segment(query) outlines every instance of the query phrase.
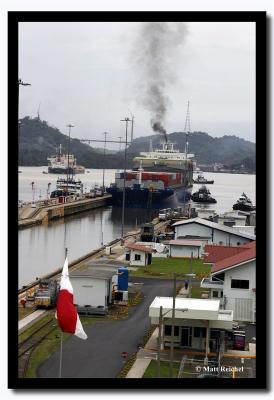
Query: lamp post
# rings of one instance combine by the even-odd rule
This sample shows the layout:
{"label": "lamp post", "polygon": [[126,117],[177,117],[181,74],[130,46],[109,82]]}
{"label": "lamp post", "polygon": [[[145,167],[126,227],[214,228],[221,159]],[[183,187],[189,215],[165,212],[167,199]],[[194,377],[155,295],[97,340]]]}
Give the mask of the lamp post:
{"label": "lamp post", "polygon": [[163,315],[163,308],[164,307],[160,306],[159,319],[158,335],[157,348],[157,378],[160,378],[160,361],[161,361],[160,356],[162,337],[162,331],[163,321],[163,317],[171,311],[180,311],[184,312],[189,310],[186,308],[182,309],[178,308],[179,309],[172,309],[174,308],[167,310]]}
{"label": "lamp post", "polygon": [[130,120],[130,119],[126,117],[123,121],[122,119],[121,122],[125,122],[126,124],[126,139],[125,143],[124,160],[124,168],[123,187],[123,191],[122,210],[122,215],[121,232],[121,237],[123,240],[124,232],[124,223],[125,205],[125,189],[126,175],[126,171],[127,153],[127,143],[128,127],[128,123]]}
{"label": "lamp post", "polygon": [[[69,129],[68,147],[67,162],[67,191],[66,195],[68,196],[68,183],[70,176],[70,140],[71,128],[74,127],[73,125],[69,124],[67,126]],[[73,173],[72,174],[73,176]]]}
{"label": "lamp post", "polygon": [[103,171],[103,184],[102,182],[103,190],[103,195],[105,192],[105,160],[106,144],[106,137],[108,134],[108,132],[104,132],[103,135],[105,135],[104,142],[104,155],[103,164],[104,162]]}

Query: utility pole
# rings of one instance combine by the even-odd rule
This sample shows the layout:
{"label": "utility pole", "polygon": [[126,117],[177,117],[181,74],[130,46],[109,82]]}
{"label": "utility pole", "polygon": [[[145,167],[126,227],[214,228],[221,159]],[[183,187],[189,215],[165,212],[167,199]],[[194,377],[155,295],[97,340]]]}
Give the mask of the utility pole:
{"label": "utility pole", "polygon": [[160,358],[161,344],[161,340],[162,342],[161,336],[163,313],[163,308],[161,305],[160,308],[159,321],[158,330],[159,328],[158,335],[158,339],[157,360],[157,378],[160,378],[160,362],[161,362]]}
{"label": "utility pole", "polygon": [[67,160],[68,158],[67,165],[68,163],[67,168],[67,195],[68,193],[68,181],[70,177],[70,160],[69,162],[70,158],[70,140],[71,128],[74,127],[73,125],[69,124],[67,126],[69,129],[68,147],[68,151]]}
{"label": "utility pole", "polygon": [[174,273],[173,276],[173,298],[172,313],[171,330],[170,357],[170,369],[169,374],[171,379],[173,376],[173,369],[174,351],[174,329],[175,311],[176,292],[176,273]]}
{"label": "utility pole", "polygon": [[123,238],[124,234],[124,223],[125,205],[125,191],[126,173],[127,154],[127,143],[128,127],[128,123],[130,120],[130,119],[126,117],[123,121],[122,119],[121,122],[125,122],[126,124],[126,139],[125,143],[124,160],[124,172],[123,187],[123,191],[122,210],[122,215],[121,238]]}
{"label": "utility pole", "polygon": [[104,163],[103,168],[103,185],[102,183],[103,189],[103,195],[105,192],[105,160],[106,144],[106,137],[108,134],[108,132],[104,132],[103,135],[105,135],[104,144],[104,154],[103,165]]}
{"label": "utility pole", "polygon": [[131,143],[133,140],[133,135],[134,121],[134,115],[132,115],[131,124]]}
{"label": "utility pole", "polygon": [[193,273],[193,252],[191,252],[190,267],[190,272],[189,287],[189,296],[187,297],[191,298],[192,282],[191,277],[192,279]]}

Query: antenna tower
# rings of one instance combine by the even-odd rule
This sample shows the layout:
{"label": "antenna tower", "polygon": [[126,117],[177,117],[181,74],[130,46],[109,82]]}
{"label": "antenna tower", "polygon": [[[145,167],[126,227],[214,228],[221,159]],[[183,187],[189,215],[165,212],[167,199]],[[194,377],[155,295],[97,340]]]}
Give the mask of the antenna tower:
{"label": "antenna tower", "polygon": [[187,107],[187,111],[185,124],[184,131],[186,135],[185,152],[186,159],[187,159],[188,145],[188,135],[191,131],[190,120],[190,110],[189,105],[190,107],[190,102],[188,101]]}
{"label": "antenna tower", "polygon": [[189,107],[190,103],[188,100],[187,111],[185,124],[184,131],[185,133],[189,133],[191,132],[190,119],[190,111]]}

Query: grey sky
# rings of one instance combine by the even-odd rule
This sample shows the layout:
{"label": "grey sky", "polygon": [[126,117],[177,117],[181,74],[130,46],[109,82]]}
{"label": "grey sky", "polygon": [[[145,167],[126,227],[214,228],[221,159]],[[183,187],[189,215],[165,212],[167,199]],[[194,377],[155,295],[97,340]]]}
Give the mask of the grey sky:
{"label": "grey sky", "polygon": [[[113,140],[124,134],[124,126],[120,119],[130,115],[128,109],[135,113],[135,137],[152,134],[149,112],[137,102],[137,93],[140,82],[132,61],[135,40],[140,28],[140,23],[98,23],[19,23],[19,76],[23,81],[31,83],[31,87],[20,87],[20,117],[27,115],[36,116],[39,105],[41,118],[67,134],[66,124],[71,123],[75,126],[71,136],[81,138],[101,138],[104,131],[110,132]],[[208,132],[211,136],[220,136],[233,134],[255,142],[255,23],[208,23],[203,23],[187,23],[188,34],[183,44],[176,49],[176,56],[168,61],[176,76],[176,82],[167,82],[165,94],[170,98],[170,106],[167,113],[165,127],[168,132],[184,130],[187,102],[190,101],[191,129]]]}

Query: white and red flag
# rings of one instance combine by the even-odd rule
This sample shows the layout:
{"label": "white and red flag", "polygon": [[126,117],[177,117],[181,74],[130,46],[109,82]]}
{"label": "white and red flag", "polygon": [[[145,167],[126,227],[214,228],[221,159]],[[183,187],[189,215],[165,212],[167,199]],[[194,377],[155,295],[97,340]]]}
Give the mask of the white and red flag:
{"label": "white and red flag", "polygon": [[57,309],[56,316],[60,327],[63,332],[75,334],[77,336],[82,339],[87,339],[87,336],[83,329],[79,316],[73,303],[73,289],[69,278],[68,267],[68,260],[66,256],[61,277],[60,285],[60,289],[57,301]]}

